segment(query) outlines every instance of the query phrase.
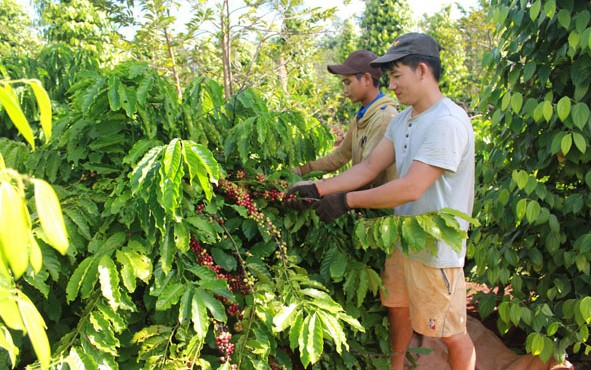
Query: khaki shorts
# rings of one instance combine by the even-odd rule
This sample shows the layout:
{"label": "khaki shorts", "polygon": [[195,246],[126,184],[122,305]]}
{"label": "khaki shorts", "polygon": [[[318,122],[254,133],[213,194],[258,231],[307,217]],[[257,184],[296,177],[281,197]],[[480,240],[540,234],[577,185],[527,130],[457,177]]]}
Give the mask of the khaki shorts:
{"label": "khaki shorts", "polygon": [[381,293],[382,304],[387,307],[409,307],[412,327],[417,333],[432,337],[447,337],[466,332],[466,286],[463,268],[434,268],[408,258],[397,248],[392,256],[386,260],[384,272],[382,276],[387,294]]}

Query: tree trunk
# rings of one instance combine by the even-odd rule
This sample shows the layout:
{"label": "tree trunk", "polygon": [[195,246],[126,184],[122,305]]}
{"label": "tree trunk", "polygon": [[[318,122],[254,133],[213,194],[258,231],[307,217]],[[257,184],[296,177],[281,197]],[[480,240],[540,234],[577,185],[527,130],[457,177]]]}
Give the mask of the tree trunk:
{"label": "tree trunk", "polygon": [[171,63],[172,67],[171,67],[174,80],[177,91],[178,98],[182,98],[182,92],[180,84],[180,80],[178,74],[176,70],[176,64],[175,60],[174,51],[171,45],[170,39],[166,26],[164,29],[164,33],[166,40],[168,52],[171,59]]}
{"label": "tree trunk", "polygon": [[286,63],[284,56],[281,54],[278,59],[277,61],[279,78],[280,84],[281,89],[286,93],[288,93],[288,77]]}
{"label": "tree trunk", "polygon": [[223,4],[221,14],[221,36],[222,56],[223,70],[224,92],[225,97],[228,98],[233,95],[231,63],[231,45],[230,22],[229,0],[223,0]]}

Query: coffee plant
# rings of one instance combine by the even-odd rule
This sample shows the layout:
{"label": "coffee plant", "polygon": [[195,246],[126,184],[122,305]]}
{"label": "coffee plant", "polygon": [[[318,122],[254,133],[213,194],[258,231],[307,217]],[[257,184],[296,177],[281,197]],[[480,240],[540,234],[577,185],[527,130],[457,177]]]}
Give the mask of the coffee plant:
{"label": "coffee plant", "polygon": [[591,181],[589,139],[591,132],[589,103],[591,76],[588,66],[591,61],[591,3],[571,0],[529,1],[496,0],[492,2],[492,16],[498,27],[499,45],[485,57],[484,64],[487,68],[486,84],[479,107],[491,120],[479,123],[483,128],[477,167],[480,186],[475,209],[482,226],[474,231],[468,255],[474,258],[474,278],[496,289],[480,296],[479,310],[483,316],[498,312],[498,328],[503,334],[516,326],[527,334],[526,351],[547,360],[553,356],[559,360],[570,354],[574,357],[590,353],[589,336],[591,321],[591,236],[588,231]]}
{"label": "coffee plant", "polygon": [[[11,341],[0,341],[0,362],[6,367],[81,369],[202,369],[387,368],[389,361],[387,317],[377,297],[381,284],[379,273],[391,245],[373,245],[369,250],[362,234],[377,234],[371,220],[376,216],[402,225],[405,221],[377,212],[352,212],[331,225],[322,225],[313,211],[297,212],[284,206],[288,183],[298,180],[289,168],[331,148],[331,136],[327,128],[295,111],[271,111],[261,97],[248,88],[225,100],[220,85],[208,79],[195,79],[178,99],[173,83],[142,63],[124,63],[111,70],[90,69],[77,72],[64,98],[54,103],[61,107],[48,134],[46,130],[46,111],[39,111],[44,134],[33,130],[23,138],[27,140],[41,134],[47,142],[30,152],[9,126],[3,129],[11,135],[0,139],[0,149],[7,166],[36,179],[34,184],[52,183],[60,203],[69,244],[66,250],[61,243],[56,251],[50,232],[23,241],[37,245],[41,258],[30,268],[18,268],[19,288],[39,310],[36,320],[47,325],[47,345],[40,354],[37,340],[27,341],[22,330],[3,314],[4,332]],[[462,239],[452,216],[435,214],[420,219],[425,233]],[[31,103],[32,95],[23,89],[18,98],[25,111],[37,112]],[[401,226],[404,245],[418,245],[408,238],[407,227]],[[37,213],[43,229],[47,215],[38,206]],[[50,84],[49,95],[55,97],[62,87]],[[21,76],[12,68],[14,80]]]}

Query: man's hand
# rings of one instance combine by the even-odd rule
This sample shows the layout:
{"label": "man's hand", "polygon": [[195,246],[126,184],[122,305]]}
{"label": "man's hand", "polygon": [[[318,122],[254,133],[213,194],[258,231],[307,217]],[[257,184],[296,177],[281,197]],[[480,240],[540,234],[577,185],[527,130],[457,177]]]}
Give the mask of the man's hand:
{"label": "man's hand", "polygon": [[347,192],[340,192],[328,195],[313,204],[317,214],[322,222],[326,223],[330,223],[344,214],[351,209],[347,203],[346,196]]}
{"label": "man's hand", "polygon": [[300,185],[296,185],[290,188],[289,189],[286,195],[286,205],[291,208],[299,210],[303,210],[309,208],[313,204],[315,199],[319,199],[320,197],[318,190],[314,182],[309,183],[304,183]]}

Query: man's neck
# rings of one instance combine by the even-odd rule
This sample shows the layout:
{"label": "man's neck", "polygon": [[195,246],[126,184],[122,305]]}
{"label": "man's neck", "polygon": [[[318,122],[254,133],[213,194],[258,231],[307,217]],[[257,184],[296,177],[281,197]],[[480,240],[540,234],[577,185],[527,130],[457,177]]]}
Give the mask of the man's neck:
{"label": "man's neck", "polygon": [[362,107],[365,107],[373,101],[379,95],[380,91],[377,89],[372,89],[367,95],[361,102],[362,103]]}
{"label": "man's neck", "polygon": [[422,113],[428,109],[444,97],[439,88],[428,91],[419,101],[412,105],[413,110],[412,111],[411,116],[416,116]]}

